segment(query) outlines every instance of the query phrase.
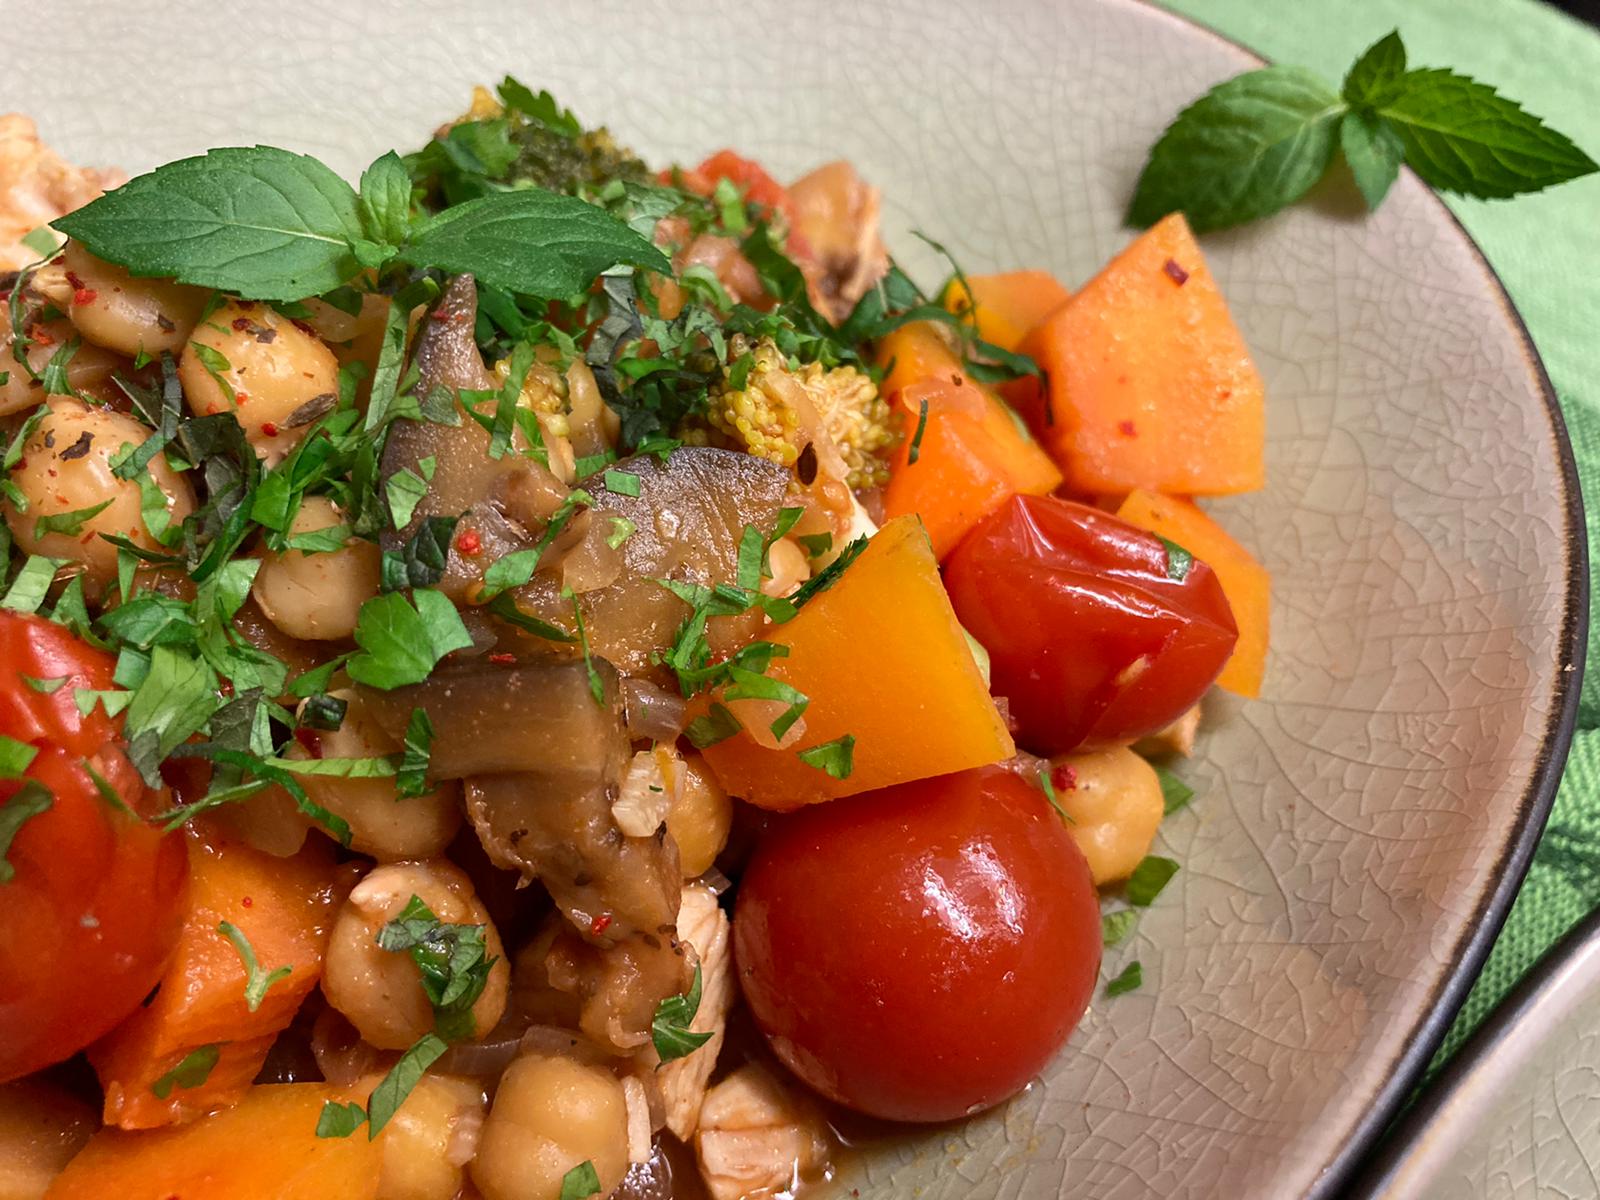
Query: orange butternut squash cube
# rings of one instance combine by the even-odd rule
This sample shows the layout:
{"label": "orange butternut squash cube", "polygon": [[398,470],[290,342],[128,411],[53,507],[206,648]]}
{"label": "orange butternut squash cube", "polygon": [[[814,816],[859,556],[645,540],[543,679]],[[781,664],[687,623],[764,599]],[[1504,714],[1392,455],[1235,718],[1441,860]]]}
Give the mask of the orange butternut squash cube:
{"label": "orange butternut squash cube", "polygon": [[1216,683],[1237,694],[1249,697],[1259,696],[1269,643],[1270,575],[1228,532],[1190,501],[1139,491],[1131,492],[1117,512],[1120,518],[1180,545],[1213,569],[1228,601],[1238,629],[1238,640]]}
{"label": "orange butternut squash cube", "polygon": [[1039,361],[1048,381],[1043,434],[1071,489],[1086,494],[1124,494],[1139,488],[1170,494],[1229,494],[1257,489],[1264,483],[1265,392],[1248,350],[1182,214],[1172,214],[1141,235],[1069,301],[1025,338],[1021,349]]}
{"label": "orange butternut squash cube", "polygon": [[[998,762],[1014,754],[1014,744],[981,676],[940,580],[937,562],[918,520],[902,516],[886,524],[831,588],[813,597],[792,621],[766,629],[764,639],[789,647],[789,656],[773,659],[767,673],[807,695],[803,734],[794,745],[780,749],[762,745],[746,730],[706,748],[706,758],[728,792],[766,809],[786,810],[886,786]],[[802,761],[797,752],[847,736],[854,736],[852,772],[842,780]]]}
{"label": "orange butternut squash cube", "polygon": [[[154,999],[91,1048],[89,1054],[105,1092],[105,1123],[127,1129],[150,1128],[188,1120],[236,1101],[249,1088],[277,1034],[291,1022],[303,999],[318,984],[335,906],[335,865],[328,842],[312,838],[295,857],[277,858],[243,844],[188,829],[190,869],[188,912],[176,951]],[[263,975],[288,967],[288,974],[270,984],[253,1013],[246,1002],[247,971],[240,953],[218,928],[226,920],[247,938]],[[202,1082],[189,1087],[165,1078],[193,1051],[215,1045],[219,1057]],[[152,1090],[160,1083],[165,1097]]]}
{"label": "orange butternut squash cube", "polygon": [[381,1171],[381,1142],[369,1141],[363,1129],[347,1138],[319,1138],[314,1134],[324,1102],[350,1100],[346,1091],[323,1084],[291,1084],[251,1087],[236,1106],[179,1128],[137,1132],[105,1128],[95,1135],[51,1185],[44,1200],[374,1200]]}
{"label": "orange butternut squash cube", "polygon": [[1017,494],[1047,494],[1061,484],[1061,472],[1011,411],[991,392],[972,379],[937,327],[923,321],[906,325],[887,336],[878,347],[878,362],[890,369],[882,387],[905,433],[890,463],[891,477],[882,497],[887,518],[914,514],[921,518],[938,558],[943,559],[972,527]]}
{"label": "orange butternut squash cube", "polygon": [[998,274],[967,276],[965,287],[960,279],[952,279],[943,296],[944,306],[955,315],[967,317],[975,327],[979,337],[1008,351],[1016,351],[1027,333],[1070,298],[1070,293],[1048,271],[1022,270]]}

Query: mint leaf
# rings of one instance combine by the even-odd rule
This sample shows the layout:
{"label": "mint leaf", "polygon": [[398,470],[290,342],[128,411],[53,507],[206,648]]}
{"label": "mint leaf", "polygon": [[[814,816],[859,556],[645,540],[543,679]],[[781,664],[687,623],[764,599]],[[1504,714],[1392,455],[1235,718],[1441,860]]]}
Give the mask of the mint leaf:
{"label": "mint leaf", "polygon": [[362,226],[368,238],[375,242],[396,245],[403,244],[409,232],[412,185],[409,174],[399,156],[391,150],[373,163],[361,176],[358,205]]}
{"label": "mint leaf", "polygon": [[361,650],[345,666],[352,680],[384,691],[424,681],[445,654],[472,646],[472,640],[453,604],[441,592],[420,587],[413,592],[414,603],[398,593],[383,594],[366,601],[360,609],[354,637]]}
{"label": "mint leaf", "polygon": [[346,1104],[325,1100],[314,1134],[319,1138],[346,1138],[367,1121],[367,1115],[361,1105],[353,1101]]}
{"label": "mint leaf", "polygon": [[690,1026],[698,1011],[702,993],[702,971],[697,965],[690,992],[660,1000],[652,1025],[652,1040],[663,1064],[684,1057],[696,1050],[711,1038],[711,1032],[692,1032]]}
{"label": "mint leaf", "polygon": [[1404,146],[1406,160],[1423,180],[1436,189],[1482,198],[1504,198],[1538,190],[1600,170],[1596,162],[1565,137],[1489,86],[1445,69],[1410,70],[1399,80],[1397,92],[1377,107],[1376,114],[1391,123]]}
{"label": "mint leaf", "polygon": [[1138,921],[1138,913],[1132,909],[1125,909],[1103,914],[1102,919],[1102,938],[1105,948],[1114,947],[1126,939],[1134,931]]}
{"label": "mint leaf", "polygon": [[1392,125],[1381,116],[1352,110],[1342,119],[1340,127],[1341,146],[1346,161],[1370,211],[1377,208],[1396,179],[1404,154],[1404,145]]}
{"label": "mint leaf", "polygon": [[558,1200],[586,1200],[601,1193],[602,1189],[598,1174],[591,1160],[587,1160],[568,1170],[563,1177]]}
{"label": "mint leaf", "polygon": [[1324,80],[1303,68],[1279,65],[1248,72],[1222,83],[1178,115],[1153,148],[1140,179],[1128,216],[1130,223],[1143,228],[1174,211],[1182,211],[1195,232],[1214,230],[1268,216],[1302,197],[1324,173],[1335,149],[1338,123],[1347,106]]}
{"label": "mint leaf", "polygon": [[1106,984],[1105,993],[1107,997],[1115,997],[1136,990],[1142,986],[1142,965],[1138,960],[1130,963],[1113,979]]}
{"label": "mint leaf", "polygon": [[38,753],[37,747],[0,733],[0,778],[11,779],[21,778]]}
{"label": "mint leaf", "polygon": [[853,751],[856,740],[853,735],[847,734],[837,739],[798,751],[796,756],[807,765],[823,771],[834,779],[841,780],[848,778],[853,770]]}
{"label": "mint leaf", "polygon": [[264,300],[296,300],[333,290],[356,273],[350,244],[362,234],[356,194],[337,174],[314,158],[267,146],[222,148],[164,165],[133,180],[54,222],[55,227],[104,259],[126,267],[136,276],[172,276],[184,283],[217,288]]}
{"label": "mint leaf", "polygon": [[1344,80],[1342,92],[1344,98],[1353,108],[1370,109],[1390,98],[1396,91],[1407,64],[1406,52],[1397,29],[1371,46],[1352,67]]}
{"label": "mint leaf", "polygon": [[203,1085],[220,1057],[220,1045],[208,1044],[189,1052],[180,1062],[150,1085],[150,1091],[159,1099],[166,1100],[175,1088],[191,1089]]}
{"label": "mint leaf", "polygon": [[1136,867],[1130,876],[1126,888],[1128,902],[1138,907],[1147,907],[1154,901],[1179,869],[1179,864],[1172,859],[1148,854]]}
{"label": "mint leaf", "polygon": [[15,877],[15,869],[6,857],[18,832],[25,822],[50,810],[54,802],[53,795],[47,786],[35,779],[27,779],[15,793],[0,802],[0,884],[7,884]]}
{"label": "mint leaf", "polygon": [[446,1051],[449,1045],[441,1038],[431,1033],[425,1035],[406,1051],[375,1088],[369,1099],[369,1139],[375,1139],[388,1122],[400,1108],[411,1091],[433,1063]]}
{"label": "mint leaf", "polygon": [[522,294],[558,299],[581,293],[604,271],[621,263],[666,273],[672,269],[666,256],[646,238],[597,207],[578,199],[533,187],[483,196],[444,210],[419,229],[399,257],[414,266],[475,275],[476,280]]}

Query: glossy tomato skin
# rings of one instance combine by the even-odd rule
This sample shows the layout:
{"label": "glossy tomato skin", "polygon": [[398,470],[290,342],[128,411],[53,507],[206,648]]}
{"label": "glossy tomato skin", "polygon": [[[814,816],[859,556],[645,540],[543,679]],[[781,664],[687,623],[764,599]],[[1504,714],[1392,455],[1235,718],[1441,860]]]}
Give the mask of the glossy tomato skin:
{"label": "glossy tomato skin", "polygon": [[[38,749],[26,775],[50,789],[52,807],[22,823],[6,856],[16,874],[0,888],[0,1083],[66,1058],[106,1032],[137,1007],[159,979],[181,928],[187,858],[182,837],[163,835],[140,816],[159,806],[118,746],[118,726],[98,708],[86,717],[77,712],[74,690],[111,688],[113,661],[55,624],[36,617],[0,612],[0,731]],[[84,765],[87,761],[136,813],[122,813],[101,797]],[[66,682],[47,695],[22,682],[23,675],[48,681],[67,676]],[[0,779],[0,800],[9,800],[26,781]]]}
{"label": "glossy tomato skin", "polygon": [[1200,699],[1226,663],[1238,638],[1233,616],[1215,573],[1199,559],[1169,571],[1168,550],[1160,538],[1095,508],[1049,496],[1017,496],[973,529],[946,561],[945,582],[960,622],[990,653],[993,694],[1006,697],[1018,742],[1036,754],[1053,755],[1092,745],[1131,741],[1170,725]]}
{"label": "glossy tomato skin", "polygon": [[804,1081],[829,1098],[871,1116],[912,1123],[952,1120],[995,1105],[1019,1091],[1048,1063],[1082,1017],[1096,981],[1102,951],[1098,899],[1084,858],[1037,788],[1003,768],[984,768],[892,787],[816,806],[776,821],[741,879],[733,928],[737,972],[754,1017],[777,1055]]}

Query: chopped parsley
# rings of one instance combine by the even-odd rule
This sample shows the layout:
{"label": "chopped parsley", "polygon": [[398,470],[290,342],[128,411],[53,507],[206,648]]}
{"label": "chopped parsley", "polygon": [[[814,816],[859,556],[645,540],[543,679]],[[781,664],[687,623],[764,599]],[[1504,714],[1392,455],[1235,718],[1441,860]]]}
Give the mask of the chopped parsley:
{"label": "chopped parsley", "polygon": [[1105,947],[1113,947],[1119,944],[1132,934],[1138,923],[1138,912],[1132,909],[1124,909],[1102,914],[1102,939]]}
{"label": "chopped parsley", "polygon": [[220,1044],[209,1044],[198,1047],[186,1054],[175,1066],[152,1083],[149,1090],[159,1099],[167,1100],[175,1088],[188,1089],[196,1088],[205,1083],[220,1057]]}
{"label": "chopped parsley", "polygon": [[1164,537],[1159,537],[1165,551],[1165,570],[1168,578],[1181,583],[1190,572],[1194,561],[1193,555],[1182,546]]}
{"label": "chopped parsley", "polygon": [[1127,965],[1118,975],[1107,983],[1105,993],[1107,997],[1115,997],[1136,990],[1142,986],[1142,964],[1136,960]]}
{"label": "chopped parsley", "polygon": [[409,954],[420,970],[423,989],[434,1010],[437,1033],[448,1040],[471,1038],[476,1032],[472,1010],[485,989],[491,969],[498,960],[487,953],[485,925],[454,924],[441,921],[420,897],[413,895],[397,917],[384,925],[376,935],[376,944],[385,951]]}
{"label": "chopped parsley", "polygon": [[248,1010],[252,1013],[258,1011],[269,989],[276,983],[292,974],[293,966],[286,964],[268,972],[261,967],[250,941],[243,931],[233,924],[224,920],[216,928],[233,946],[241,958],[246,971],[245,997]]}
{"label": "chopped parsley", "polygon": [[38,780],[28,778],[17,791],[0,803],[0,884],[7,884],[15,877],[15,867],[6,859],[17,833],[28,820],[48,812],[53,806],[54,798],[49,789]]}
{"label": "chopped parsley", "polygon": [[836,780],[843,780],[849,777],[853,770],[853,752],[856,740],[853,735],[847,734],[836,739],[797,752],[797,757],[807,765],[823,771]]}
{"label": "chopped parsley", "polygon": [[1165,816],[1169,816],[1187,806],[1195,794],[1194,790],[1169,769],[1160,765],[1153,765],[1160,784],[1163,799]]}
{"label": "chopped parsley", "polygon": [[1179,869],[1179,864],[1172,859],[1148,854],[1135,868],[1126,885],[1127,900],[1132,904],[1140,907],[1150,906]]}
{"label": "chopped parsley", "polygon": [[563,1177],[558,1200],[586,1200],[601,1193],[602,1189],[598,1175],[592,1161],[587,1160],[568,1170]]}

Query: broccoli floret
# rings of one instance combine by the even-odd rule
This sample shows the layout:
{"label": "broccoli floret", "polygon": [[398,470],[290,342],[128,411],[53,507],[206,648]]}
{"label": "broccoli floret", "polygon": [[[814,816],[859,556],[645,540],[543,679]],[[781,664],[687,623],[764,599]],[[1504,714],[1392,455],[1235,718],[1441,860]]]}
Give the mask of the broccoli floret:
{"label": "broccoli floret", "polygon": [[[819,431],[830,439],[846,465],[846,482],[853,490],[888,483],[888,455],[900,437],[891,420],[891,412],[870,376],[849,365],[828,369],[814,362],[792,370],[771,339],[761,339],[750,352],[752,361],[739,368],[740,348],[736,337],[731,366],[725,370],[723,382],[713,387],[705,415],[677,431],[685,441],[733,446],[785,466],[794,466],[801,446]],[[816,431],[805,429],[811,418],[808,408],[815,413]],[[741,386],[733,386],[739,375]]]}

